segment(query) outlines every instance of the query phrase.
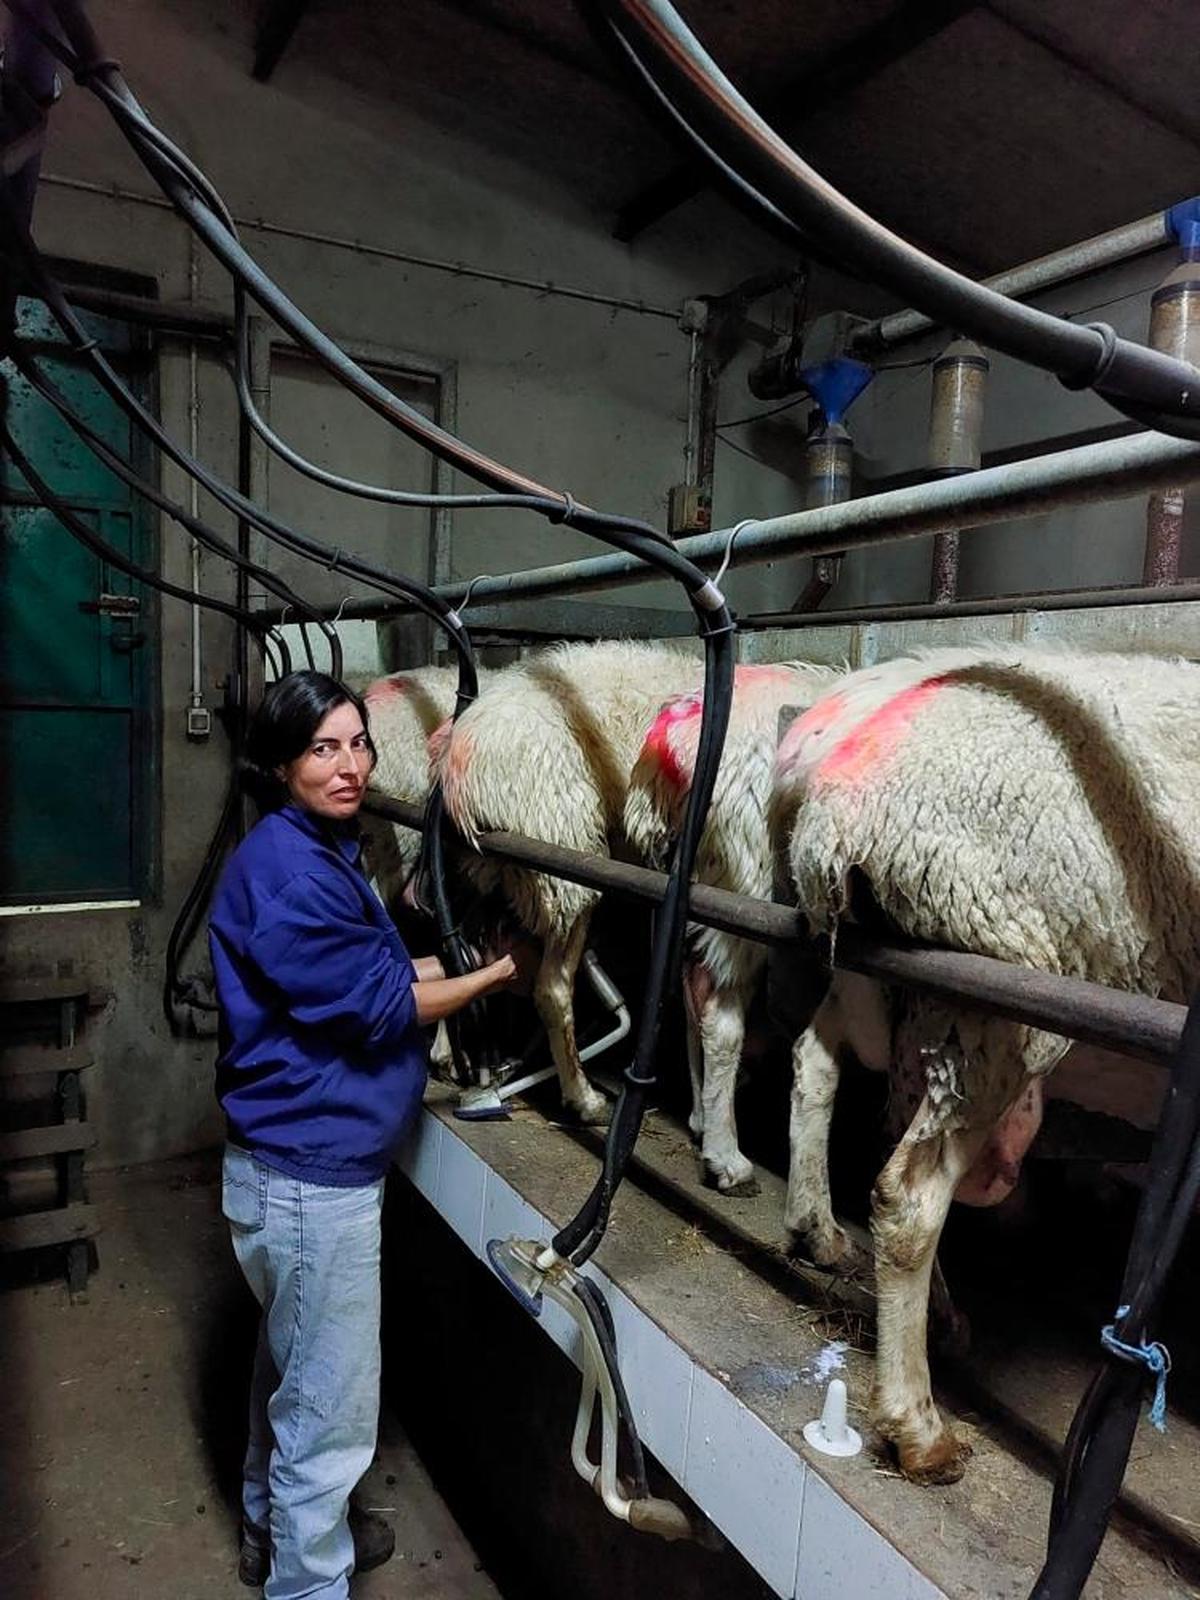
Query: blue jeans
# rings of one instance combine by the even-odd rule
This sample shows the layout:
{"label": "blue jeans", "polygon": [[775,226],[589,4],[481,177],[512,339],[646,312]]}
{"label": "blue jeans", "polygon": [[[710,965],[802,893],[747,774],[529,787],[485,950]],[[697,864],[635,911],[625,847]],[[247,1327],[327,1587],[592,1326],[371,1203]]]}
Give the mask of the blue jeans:
{"label": "blue jeans", "polygon": [[272,1562],[264,1600],[345,1600],[355,1553],[347,1519],[348,1497],[371,1463],[377,1435],[380,1367],[380,1221],[383,1181],[363,1187],[334,1187],[306,1183],[269,1168],[245,1150],[227,1144],[223,1168],[223,1207],[240,1267],[263,1311],[251,1390],[249,1444],[245,1463],[243,1505],[245,1523],[270,1530]]}

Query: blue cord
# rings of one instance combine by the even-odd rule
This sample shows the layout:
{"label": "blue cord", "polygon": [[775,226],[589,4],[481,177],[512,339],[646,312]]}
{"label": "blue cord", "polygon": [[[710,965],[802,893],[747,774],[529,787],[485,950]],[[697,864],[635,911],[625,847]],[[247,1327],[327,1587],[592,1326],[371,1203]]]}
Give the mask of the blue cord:
{"label": "blue cord", "polygon": [[[1171,1367],[1171,1357],[1166,1347],[1160,1342],[1147,1343],[1143,1340],[1138,1346],[1121,1341],[1116,1334],[1116,1323],[1104,1326],[1101,1333],[1101,1346],[1111,1354],[1132,1363],[1144,1365],[1156,1379],[1155,1395],[1149,1413],[1149,1420],[1159,1432],[1165,1432],[1166,1398],[1166,1379]],[[1117,1316],[1118,1322],[1128,1314],[1129,1306],[1118,1307]]]}

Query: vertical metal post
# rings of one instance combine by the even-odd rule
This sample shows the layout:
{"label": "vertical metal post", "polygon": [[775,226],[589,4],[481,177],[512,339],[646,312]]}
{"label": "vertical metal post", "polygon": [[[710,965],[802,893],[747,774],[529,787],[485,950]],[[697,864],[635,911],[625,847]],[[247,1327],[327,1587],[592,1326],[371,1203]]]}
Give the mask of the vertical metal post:
{"label": "vertical metal post", "polygon": [[[1155,349],[1194,363],[1200,355],[1200,260],[1188,259],[1179,264],[1152,295],[1148,343]],[[1174,486],[1152,492],[1147,503],[1146,537],[1142,583],[1166,587],[1178,581],[1186,494],[1182,486]]]}
{"label": "vertical metal post", "polygon": [[667,526],[673,536],[707,531],[711,526],[719,374],[720,366],[713,348],[713,319],[707,301],[691,300],[684,303],[680,325],[689,338],[683,481],[670,488]]}
{"label": "vertical metal post", "polygon": [[[427,577],[431,587],[449,584],[452,572],[453,511],[441,505],[433,511],[430,527],[430,538]],[[439,425],[451,433],[457,430],[457,367],[449,364],[439,376],[435,418]],[[449,660],[445,636],[432,619],[423,619],[425,638],[424,651],[426,659],[432,662],[439,650],[445,651]],[[433,463],[432,486],[434,494],[448,494],[452,492],[453,468],[436,456]]]}
{"label": "vertical metal post", "polygon": [[[953,340],[933,366],[928,453],[928,462],[932,475],[947,476],[978,470],[981,460],[984,393],[990,363],[978,346],[967,340]],[[960,529],[940,531],[935,537],[932,559],[930,597],[935,603],[948,604],[957,598]]]}
{"label": "vertical metal post", "polygon": [[[262,666],[257,654],[251,652],[245,627],[238,626],[235,633],[234,692],[236,702],[234,737],[235,758],[241,753],[251,701],[259,697],[262,687]],[[263,509],[269,506],[269,448],[250,427],[243,414],[239,419],[238,464],[239,491]],[[263,317],[249,317],[247,381],[257,410],[269,423],[271,340],[270,325]],[[239,519],[237,533],[238,554],[267,566],[271,559],[245,519]],[[236,580],[236,604],[243,609],[249,609],[249,575],[239,567]],[[242,797],[238,829],[243,835],[252,823],[248,798]]]}

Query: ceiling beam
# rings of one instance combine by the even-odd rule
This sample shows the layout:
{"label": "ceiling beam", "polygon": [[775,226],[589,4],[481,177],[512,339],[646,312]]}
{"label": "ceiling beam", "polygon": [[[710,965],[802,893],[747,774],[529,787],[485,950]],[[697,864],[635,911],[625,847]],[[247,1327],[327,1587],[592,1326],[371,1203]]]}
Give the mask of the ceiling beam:
{"label": "ceiling beam", "polygon": [[309,4],[309,0],[266,0],[261,7],[255,42],[255,55],[251,75],[258,81],[267,82],[284,53]]}
{"label": "ceiling beam", "polygon": [[[807,119],[865,83],[936,35],[976,5],[977,0],[904,0],[889,17],[805,68],[803,72],[770,94],[759,109],[766,120],[785,132],[793,131]],[[630,242],[645,229],[709,186],[709,169],[699,158],[686,162],[636,194],[619,209],[613,235],[622,242]]]}
{"label": "ceiling beam", "polygon": [[1184,116],[1133,91],[1122,77],[1088,56],[1051,23],[1039,17],[1036,21],[1011,15],[1003,3],[987,0],[986,10],[1000,22],[1023,39],[1048,53],[1063,66],[1102,89],[1125,106],[1161,129],[1183,140],[1195,148],[1200,144],[1200,117]]}

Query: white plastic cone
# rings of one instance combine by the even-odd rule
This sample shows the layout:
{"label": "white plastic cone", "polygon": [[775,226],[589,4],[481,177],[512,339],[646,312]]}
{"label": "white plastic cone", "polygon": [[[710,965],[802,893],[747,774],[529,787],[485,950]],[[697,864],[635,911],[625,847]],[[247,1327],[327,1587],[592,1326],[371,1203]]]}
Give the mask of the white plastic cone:
{"label": "white plastic cone", "polygon": [[829,1384],[821,1416],[805,1425],[803,1431],[805,1439],[814,1449],[831,1456],[848,1457],[859,1453],[862,1447],[861,1435],[847,1424],[847,1390],[843,1380],[834,1377]]}

